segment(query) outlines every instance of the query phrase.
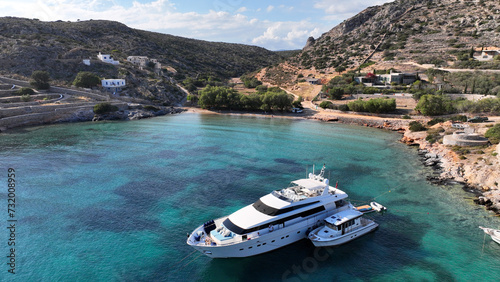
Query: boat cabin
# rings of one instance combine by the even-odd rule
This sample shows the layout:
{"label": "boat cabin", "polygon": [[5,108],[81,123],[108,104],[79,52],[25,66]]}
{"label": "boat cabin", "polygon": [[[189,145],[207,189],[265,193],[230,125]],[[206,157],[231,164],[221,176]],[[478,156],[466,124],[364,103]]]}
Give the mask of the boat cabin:
{"label": "boat cabin", "polygon": [[346,231],[350,231],[354,227],[360,225],[360,219],[363,215],[363,213],[356,210],[346,210],[341,212],[340,212],[333,216],[326,218],[325,221],[326,226],[334,231],[342,231],[342,236]]}

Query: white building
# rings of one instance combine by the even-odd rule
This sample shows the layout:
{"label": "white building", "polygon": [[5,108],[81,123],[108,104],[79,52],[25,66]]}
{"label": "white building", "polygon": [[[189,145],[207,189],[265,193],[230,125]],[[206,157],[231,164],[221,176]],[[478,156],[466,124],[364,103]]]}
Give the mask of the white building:
{"label": "white building", "polygon": [[128,56],[126,60],[141,67],[146,67],[149,62],[151,62],[155,64],[155,68],[158,69],[162,68],[161,67],[161,63],[159,63],[157,59],[149,59],[148,57],[144,56]]}
{"label": "white building", "polygon": [[106,90],[114,93],[117,92],[118,92],[122,90],[122,88],[126,87],[126,83],[125,79],[103,79],[102,81],[101,79],[102,87]]}
{"label": "white building", "polygon": [[99,52],[98,56],[97,54],[98,59],[102,61],[102,62],[109,63],[115,65],[119,65],[119,61],[115,61],[112,57],[111,55],[107,54],[101,54],[101,52]]}
{"label": "white building", "polygon": [[484,50],[480,52],[475,52],[473,58],[479,61],[489,61],[494,59],[494,57],[500,55],[500,50]]}

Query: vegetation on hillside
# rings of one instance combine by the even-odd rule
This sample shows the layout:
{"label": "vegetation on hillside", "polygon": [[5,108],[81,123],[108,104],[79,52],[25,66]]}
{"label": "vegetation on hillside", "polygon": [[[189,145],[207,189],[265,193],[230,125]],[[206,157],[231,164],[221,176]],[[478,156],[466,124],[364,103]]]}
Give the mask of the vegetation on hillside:
{"label": "vegetation on hillside", "polygon": [[101,81],[101,79],[95,74],[91,72],[79,72],[73,82],[73,85],[78,86],[76,87],[90,88],[98,85]]}
{"label": "vegetation on hillside", "polygon": [[32,73],[30,83],[33,87],[39,90],[45,90],[50,88],[50,84],[49,83],[50,79],[50,75],[47,71],[43,71],[37,70]]}

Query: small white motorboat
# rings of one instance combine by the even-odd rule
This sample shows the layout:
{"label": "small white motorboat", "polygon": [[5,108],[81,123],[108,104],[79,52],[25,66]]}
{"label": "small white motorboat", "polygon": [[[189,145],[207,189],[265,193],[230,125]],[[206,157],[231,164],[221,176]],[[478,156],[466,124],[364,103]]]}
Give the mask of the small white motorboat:
{"label": "small white motorboat", "polygon": [[500,244],[500,230],[493,229],[489,228],[484,228],[486,227],[479,226],[480,230],[481,229],[487,234],[491,236],[492,240]]}
{"label": "small white motorboat", "polygon": [[335,214],[329,217],[324,220],[325,225],[315,229],[309,233],[308,237],[316,247],[321,247],[341,245],[370,232],[374,230],[378,227],[378,224],[371,220],[362,217],[363,213],[354,209],[349,209]]}
{"label": "small white motorboat", "polygon": [[371,202],[370,205],[372,208],[378,212],[386,211],[387,209],[386,207],[376,202]]}

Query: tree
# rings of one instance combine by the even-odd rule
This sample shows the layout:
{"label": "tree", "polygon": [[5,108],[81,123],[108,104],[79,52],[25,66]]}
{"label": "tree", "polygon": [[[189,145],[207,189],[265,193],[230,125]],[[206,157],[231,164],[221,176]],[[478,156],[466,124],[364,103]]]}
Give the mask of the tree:
{"label": "tree", "polygon": [[337,66],[335,69],[335,71],[339,73],[339,74],[347,69],[345,67],[341,65],[342,66]]}
{"label": "tree", "polygon": [[198,103],[202,108],[209,108],[213,107],[218,108],[238,108],[241,100],[241,98],[237,92],[237,91],[231,88],[222,86],[211,86],[209,85],[200,91],[200,97]]}
{"label": "tree", "polygon": [[50,76],[48,72],[44,71],[37,70],[32,73],[30,83],[33,87],[40,90],[49,89],[50,87],[49,80],[50,82]]}
{"label": "tree", "polygon": [[421,97],[415,109],[419,111],[426,116],[433,116],[446,114],[453,113],[454,110],[452,102],[450,98],[442,95],[438,95],[426,94]]}
{"label": "tree", "polygon": [[334,87],[330,89],[329,90],[329,94],[332,99],[337,100],[343,99],[342,98],[344,94],[344,89],[340,87]]}
{"label": "tree", "polygon": [[94,106],[93,110],[95,114],[103,114],[111,112],[114,112],[118,110],[118,107],[109,103],[99,103]]}
{"label": "tree", "polygon": [[90,88],[98,85],[101,81],[99,77],[95,74],[91,72],[79,72],[73,82],[73,85],[78,86],[76,87]]}

